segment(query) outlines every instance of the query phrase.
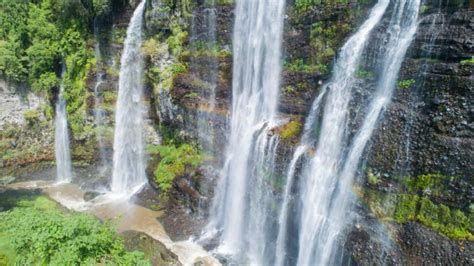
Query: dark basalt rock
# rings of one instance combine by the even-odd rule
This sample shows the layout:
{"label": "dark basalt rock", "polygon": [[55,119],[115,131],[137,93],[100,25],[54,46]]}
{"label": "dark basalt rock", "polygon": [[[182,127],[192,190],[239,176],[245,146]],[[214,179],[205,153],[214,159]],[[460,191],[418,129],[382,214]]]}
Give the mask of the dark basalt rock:
{"label": "dark basalt rock", "polygon": [[470,241],[457,241],[451,240],[419,224],[414,222],[410,222],[402,226],[398,236],[398,240],[404,252],[412,263],[416,264],[433,265],[470,265],[474,263],[474,242]]}
{"label": "dark basalt rock", "polygon": [[[420,24],[413,47],[413,57],[424,57],[437,58],[450,61],[459,61],[466,58],[470,58],[474,52],[474,39],[473,41],[474,30],[473,26],[474,22],[474,10],[464,10],[451,13],[449,9],[444,9],[442,12],[429,14],[423,17]],[[434,37],[433,30],[438,32]],[[429,41],[435,37],[434,43]]]}

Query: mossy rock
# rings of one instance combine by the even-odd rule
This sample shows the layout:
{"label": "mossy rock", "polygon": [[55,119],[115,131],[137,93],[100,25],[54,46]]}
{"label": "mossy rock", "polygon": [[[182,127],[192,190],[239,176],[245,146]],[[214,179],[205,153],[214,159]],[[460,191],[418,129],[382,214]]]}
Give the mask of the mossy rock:
{"label": "mossy rock", "polygon": [[280,136],[281,140],[287,142],[292,142],[297,141],[298,138],[302,131],[303,126],[301,121],[300,119],[296,119],[290,121],[282,126],[276,129],[276,133]]}
{"label": "mossy rock", "polygon": [[121,234],[125,239],[124,243],[127,250],[132,251],[140,251],[145,254],[145,258],[151,261],[152,265],[182,265],[178,260],[177,255],[173,253],[165,247],[162,243],[143,233],[134,231],[126,231]]}

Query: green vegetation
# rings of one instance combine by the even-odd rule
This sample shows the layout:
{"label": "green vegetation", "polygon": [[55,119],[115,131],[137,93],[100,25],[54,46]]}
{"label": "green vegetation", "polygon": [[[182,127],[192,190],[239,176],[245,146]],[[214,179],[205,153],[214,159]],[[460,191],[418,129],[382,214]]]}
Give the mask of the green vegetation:
{"label": "green vegetation", "polygon": [[439,174],[425,174],[423,175],[419,175],[415,177],[406,177],[403,179],[403,183],[407,191],[411,193],[416,193],[420,195],[424,194],[429,191],[430,195],[438,196],[442,194],[445,189],[448,182],[457,178],[452,176],[446,176]]}
{"label": "green vegetation", "polygon": [[192,0],[163,0],[162,3],[166,4],[166,8],[174,12],[177,12],[181,14],[185,17],[189,17],[191,15],[194,5]]}
{"label": "green vegetation", "polygon": [[196,92],[189,92],[191,93],[187,93],[184,97],[189,98],[198,98],[199,96],[200,95]]}
{"label": "green vegetation", "polygon": [[474,64],[474,57],[473,55],[470,59],[466,59],[461,61],[460,63],[463,65],[472,64]]}
{"label": "green vegetation", "polygon": [[399,223],[407,223],[405,222],[416,220],[417,203],[419,199],[420,198],[416,195],[405,194],[402,194],[398,195],[398,201],[393,218]]}
{"label": "green vegetation", "polygon": [[29,116],[36,122],[30,123],[29,127],[19,127],[15,124],[5,124],[3,130],[0,130],[0,159],[4,167],[16,166],[16,167],[28,164],[32,162],[35,162],[47,160],[51,157],[54,150],[50,145],[41,145],[35,142],[21,141],[25,139],[30,139],[34,136],[37,136],[41,132],[50,131],[51,129],[49,123],[45,121],[40,121],[39,118],[33,118],[40,113],[26,112],[25,116]]}
{"label": "green vegetation", "polygon": [[170,51],[173,56],[179,57],[184,50],[183,46],[188,36],[187,32],[183,30],[182,26],[178,22],[176,19],[172,19],[170,23],[170,27],[172,34],[167,38],[166,42]]}
{"label": "green vegetation", "polygon": [[186,50],[184,53],[185,55],[196,56],[196,57],[201,56],[212,57],[223,58],[227,57],[231,55],[231,53],[228,49],[224,48],[223,48],[218,44],[216,44],[209,48],[209,44],[205,42],[200,41],[196,41],[191,44],[192,46],[191,50]]}
{"label": "green vegetation", "polygon": [[160,161],[154,172],[156,181],[165,196],[172,186],[174,179],[179,176],[184,175],[186,171],[186,167],[198,167],[205,157],[195,148],[188,144],[182,144],[178,146],[172,145],[155,145],[149,146],[147,150],[152,155],[157,155],[160,157]]}
{"label": "green vegetation", "polygon": [[[85,81],[89,71],[94,64],[92,49],[87,45],[86,41],[91,34],[89,26],[95,14],[105,14],[110,7],[109,0],[94,0],[91,5],[83,1],[44,0],[36,1],[20,1],[0,0],[0,74],[11,81],[30,85],[33,90],[51,99],[53,94],[62,83],[65,91],[64,96],[68,103],[67,110],[72,131],[75,137],[81,134],[85,124],[87,91]],[[62,64],[66,70],[62,81],[60,80]]]}
{"label": "green vegetation", "polygon": [[291,62],[285,62],[284,65],[285,68],[290,71],[300,72],[309,73],[319,72],[322,73],[328,73],[328,66],[324,64],[320,64],[314,65],[310,64],[306,64],[303,59],[296,59],[295,61]]}
{"label": "green vegetation", "polygon": [[398,88],[403,89],[409,89],[415,84],[415,80],[413,79],[405,79],[407,80],[402,80],[398,81]]}
{"label": "green vegetation", "polygon": [[102,17],[108,15],[110,12],[112,8],[111,0],[92,0],[94,14],[98,17]]}
{"label": "green vegetation", "polygon": [[309,9],[309,8],[314,6],[319,5],[324,1],[322,0],[295,0],[295,8],[299,10],[305,10]]}
{"label": "green vegetation", "polygon": [[310,38],[310,45],[317,53],[313,59],[315,64],[320,64],[326,62],[334,57],[336,53],[335,49],[337,45],[337,35],[338,31],[348,31],[349,29],[347,24],[326,24],[322,22],[318,22],[311,25]]}
{"label": "green vegetation", "polygon": [[427,13],[428,10],[429,12],[430,7],[429,5],[423,4],[420,6],[420,13],[423,14]]}
{"label": "green vegetation", "polygon": [[[416,195],[405,195],[400,195],[400,199],[395,211],[394,218],[397,222],[402,223],[410,221],[417,221],[430,228],[453,239],[461,239],[474,240],[474,236],[472,230],[472,221],[461,210],[450,210],[450,208],[442,204],[436,204],[426,197],[419,197]],[[420,208],[417,210],[417,205]]]}
{"label": "green vegetation", "polygon": [[372,71],[370,71],[361,69],[356,72],[356,77],[360,79],[369,79],[373,78],[374,75]]}
{"label": "green vegetation", "polygon": [[[158,36],[152,37],[145,41],[142,48],[145,54],[149,57],[152,64],[147,68],[147,72],[146,74],[150,84],[154,85],[154,92],[157,93],[160,89],[169,90],[172,88],[174,80],[178,74],[183,73],[187,71],[187,65],[180,60],[184,52],[184,44],[187,39],[188,33],[183,30],[183,26],[179,23],[177,17],[173,16],[170,21],[171,35],[167,38],[165,42],[160,42]],[[173,56],[173,63],[170,64],[163,68],[157,65],[158,58],[167,53],[167,51]]]}
{"label": "green vegetation", "polygon": [[[289,9],[289,13],[290,19],[300,27],[300,30],[304,31],[304,37],[309,36],[309,50],[307,54],[303,56],[289,53],[292,60],[297,59],[291,57],[304,57],[305,64],[311,66],[318,66],[321,73],[326,74],[330,72],[330,67],[332,64],[337,51],[342,45],[345,39],[353,28],[354,23],[358,23],[357,19],[361,17],[365,8],[358,8],[372,2],[367,0],[359,0],[355,1],[341,0],[328,1],[320,0],[295,0],[292,8]],[[316,10],[323,12],[324,16],[317,16],[316,21],[309,26],[307,17],[314,17]],[[335,16],[330,20],[328,16]],[[348,7],[342,5],[350,4]]]}
{"label": "green vegetation", "polygon": [[283,140],[289,140],[294,138],[299,135],[302,129],[302,125],[301,121],[297,120],[293,120],[283,126],[279,131],[280,138]]}
{"label": "green vegetation", "polygon": [[[218,5],[227,5],[232,4],[236,1],[234,0],[217,0],[214,2]],[[208,2],[212,3],[212,1],[208,0],[205,1]]]}
{"label": "green vegetation", "polygon": [[40,116],[40,113],[36,110],[28,110],[23,113],[24,120],[25,119],[28,123],[28,124],[32,125],[37,122]]}
{"label": "green vegetation", "polygon": [[[349,3],[351,1],[347,0],[329,0],[331,1],[323,0],[295,0],[294,3],[295,8],[300,11],[304,11],[314,6],[325,5],[345,4]],[[366,0],[359,0],[356,2],[363,3],[367,3],[371,1]]]}
{"label": "green vegetation", "polygon": [[157,60],[166,53],[167,49],[168,49],[167,45],[162,44],[158,39],[154,37],[150,37],[150,38],[144,41],[142,47],[142,51],[145,56],[151,57],[152,61]]}
{"label": "green vegetation", "polygon": [[17,203],[17,207],[0,214],[0,263],[20,265],[92,265],[96,264],[109,265],[149,265],[142,253],[126,251],[122,239],[117,236],[110,225],[101,223],[90,216],[83,214],[64,213],[58,210],[55,203],[45,197],[39,197],[33,200],[23,200]]}
{"label": "green vegetation", "polygon": [[[415,177],[406,177],[403,179],[404,187],[406,191],[402,193],[382,192],[370,189],[365,190],[364,197],[373,213],[382,219],[394,221],[398,223],[406,223],[410,221],[416,221],[450,238],[462,240],[466,239],[469,240],[474,240],[474,213],[471,208],[467,213],[459,209],[452,208],[443,204],[432,202],[439,199],[445,191],[448,182],[456,178],[439,174],[426,174]],[[380,182],[379,178],[374,178],[372,173],[368,170],[367,177],[369,183]]]}
{"label": "green vegetation", "polygon": [[367,173],[367,182],[372,185],[377,185],[381,183],[381,181],[379,177],[370,170]]}

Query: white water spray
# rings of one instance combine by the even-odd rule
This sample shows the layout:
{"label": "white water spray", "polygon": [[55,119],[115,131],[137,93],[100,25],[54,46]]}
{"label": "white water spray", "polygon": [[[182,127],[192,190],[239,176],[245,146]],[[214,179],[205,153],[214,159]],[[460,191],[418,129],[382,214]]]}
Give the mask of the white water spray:
{"label": "white water spray", "polygon": [[119,89],[116,113],[116,118],[114,142],[114,155],[113,159],[114,163],[111,188],[113,193],[122,194],[132,194],[142,187],[146,182],[144,155],[143,126],[143,115],[144,111],[142,99],[143,95],[143,80],[144,59],[141,52],[143,20],[145,1],[141,1],[134,12],[127,30],[127,35],[121,60],[121,65],[119,81]]}
{"label": "white water spray", "polygon": [[337,185],[337,172],[341,159],[343,148],[346,144],[345,139],[349,101],[351,97],[351,89],[355,81],[355,74],[359,66],[363,50],[368,43],[371,32],[380,21],[388,6],[390,0],[379,0],[370,13],[368,18],[354,35],[350,37],[340,51],[340,55],[336,63],[333,76],[326,86],[328,90],[320,133],[316,148],[315,155],[306,170],[302,179],[301,192],[302,212],[300,224],[299,251],[297,265],[327,265],[333,250],[332,243],[327,243],[340,233],[342,221],[329,221],[328,218],[332,208],[340,208],[331,204],[332,194]]}
{"label": "white water spray", "polygon": [[275,116],[277,108],[281,64],[280,60],[285,0],[238,0],[236,4],[236,17],[234,27],[233,50],[234,48],[232,114],[230,125],[230,134],[227,148],[226,161],[216,192],[209,226],[209,230],[215,229],[221,232],[221,243],[219,251],[240,257],[244,256],[255,264],[264,264],[265,255],[268,249],[267,244],[267,226],[264,219],[257,222],[264,214],[269,195],[268,186],[261,190],[265,177],[273,171],[274,154],[278,143],[277,138],[270,135],[270,129],[276,125]]}
{"label": "white water spray", "polygon": [[361,127],[349,146],[348,154],[344,153],[344,147],[348,146],[347,135],[347,118],[348,106],[351,96],[350,90],[353,86],[354,74],[358,66],[362,50],[369,39],[369,33],[380,20],[388,5],[388,1],[382,0],[373,8],[369,18],[354,36],[350,38],[341,51],[341,55],[337,63],[334,75],[328,87],[330,89],[324,114],[322,127],[317,146],[315,155],[303,179],[301,201],[303,205],[299,246],[298,265],[325,265],[337,263],[338,257],[339,241],[347,224],[351,222],[353,217],[350,212],[350,206],[353,199],[351,189],[356,170],[365,147],[372,134],[382,110],[386,107],[390,100],[399,70],[407,49],[415,34],[420,1],[399,0],[393,3],[393,11],[387,32],[386,45],[378,52],[381,74],[377,82],[375,96],[370,105]]}
{"label": "white water spray", "polygon": [[[63,81],[61,84],[60,91],[56,104],[55,119],[55,153],[57,173],[57,181],[61,183],[67,183],[72,181],[72,167],[70,149],[69,136],[69,132],[67,118],[66,102],[63,97],[64,91]],[[63,69],[62,74],[62,78],[64,78],[65,69]]]}

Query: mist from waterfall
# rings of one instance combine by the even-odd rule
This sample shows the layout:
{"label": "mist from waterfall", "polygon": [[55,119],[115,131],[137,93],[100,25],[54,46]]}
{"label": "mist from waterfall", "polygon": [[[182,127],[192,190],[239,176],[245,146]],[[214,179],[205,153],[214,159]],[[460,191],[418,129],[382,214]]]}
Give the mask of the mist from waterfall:
{"label": "mist from waterfall", "polygon": [[[72,168],[70,146],[69,131],[68,126],[67,115],[66,102],[64,98],[64,85],[62,80],[58,97],[55,108],[55,154],[57,174],[56,181],[62,183],[66,183],[71,182],[73,178],[72,173]],[[63,65],[62,75],[61,76],[64,80],[65,68]]]}
{"label": "mist from waterfall", "polygon": [[142,187],[147,181],[145,172],[143,122],[144,109],[143,102],[143,81],[144,59],[141,50],[143,24],[145,1],[142,1],[137,7],[134,12],[127,30],[123,53],[121,59],[121,64],[119,80],[119,89],[116,109],[114,142],[113,173],[111,187],[112,193],[129,195],[132,194]]}
{"label": "mist from waterfall", "polygon": [[215,193],[208,232],[214,230],[219,236],[220,244],[216,252],[228,254],[238,261],[248,261],[252,264],[261,265],[269,264],[274,248],[269,242],[271,229],[268,212],[275,200],[268,181],[273,175],[276,151],[279,141],[277,136],[272,134],[272,128],[278,124],[276,114],[278,102],[281,65],[281,51],[285,0],[237,0],[236,5],[233,44],[233,86],[232,109],[225,163]]}

